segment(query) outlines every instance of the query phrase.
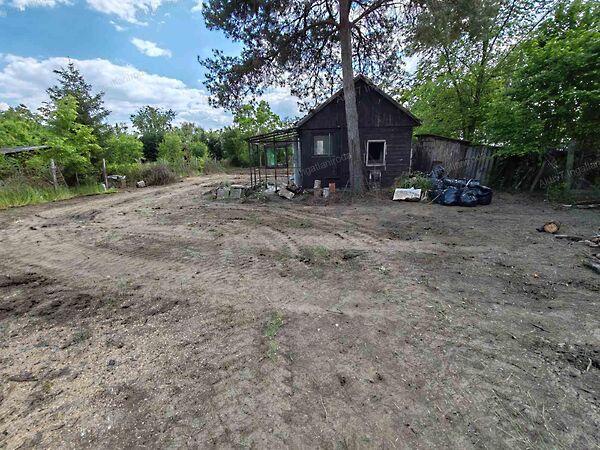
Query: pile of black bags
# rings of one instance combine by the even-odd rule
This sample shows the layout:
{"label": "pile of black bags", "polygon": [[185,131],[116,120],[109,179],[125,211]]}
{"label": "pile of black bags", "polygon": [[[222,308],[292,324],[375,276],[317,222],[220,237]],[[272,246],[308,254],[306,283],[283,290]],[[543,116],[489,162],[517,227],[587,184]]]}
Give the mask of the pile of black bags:
{"label": "pile of black bags", "polygon": [[493,193],[491,188],[481,185],[478,180],[457,179],[447,178],[443,166],[435,166],[430,175],[433,186],[429,193],[430,199],[439,204],[449,206],[466,206],[470,207],[480,205],[490,205]]}

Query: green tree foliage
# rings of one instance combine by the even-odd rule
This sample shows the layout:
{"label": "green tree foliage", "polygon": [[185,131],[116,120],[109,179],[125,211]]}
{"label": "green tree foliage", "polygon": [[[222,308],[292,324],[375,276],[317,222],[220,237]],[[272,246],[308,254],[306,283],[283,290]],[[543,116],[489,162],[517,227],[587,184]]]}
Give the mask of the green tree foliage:
{"label": "green tree foliage", "polygon": [[92,127],[78,123],[78,104],[75,97],[68,95],[56,100],[49,114],[48,122],[50,135],[47,143],[51,148],[32,157],[28,162],[30,166],[43,170],[51,157],[62,168],[65,179],[73,179],[76,175],[89,174],[93,169],[91,162],[93,158],[97,159],[102,150],[98,144]]}
{"label": "green tree foliage", "polygon": [[433,80],[423,79],[418,82],[408,91],[403,94],[403,101],[409,105],[411,112],[422,120],[422,125],[416,130],[421,134],[435,134],[448,137],[456,138],[460,138],[462,134],[463,116],[456,100],[456,94],[450,83],[444,81],[444,77],[440,77]]}
{"label": "green tree foliage", "polygon": [[283,127],[283,123],[281,119],[277,114],[273,113],[269,105],[266,101],[261,101],[257,103],[251,103],[243,105],[236,110],[233,121],[234,125],[223,129],[220,134],[221,152],[223,157],[229,159],[232,164],[236,166],[245,166],[249,165],[248,147],[245,139],[253,135],[267,133],[276,129]]}
{"label": "green tree foliage", "polygon": [[233,122],[243,136],[248,137],[252,135],[266,133],[283,127],[283,123],[280,117],[272,111],[269,104],[264,100],[257,103],[251,103],[243,105],[236,110]]}
{"label": "green tree foliage", "polygon": [[233,166],[241,166],[241,167],[249,165],[249,160],[248,147],[244,136],[238,128],[230,127],[226,127],[221,131],[220,138],[223,157],[229,160]]}
{"label": "green tree foliage", "polygon": [[41,123],[41,117],[28,110],[24,105],[14,108],[10,108],[6,111],[0,112],[0,147],[14,147],[21,146],[42,145],[47,137],[47,131]]}
{"label": "green tree foliage", "polygon": [[206,132],[200,127],[195,124],[188,122],[184,122],[175,130],[181,140],[183,148],[184,154],[188,156],[192,156],[198,158],[204,158],[208,153],[208,145],[206,141]]}
{"label": "green tree foliage", "polygon": [[543,153],[552,149],[566,149],[574,142],[578,150],[594,150],[600,140],[600,39],[600,8],[597,3],[576,1],[568,6],[562,5],[557,9],[554,17],[543,24],[533,38],[523,43],[515,55],[514,64],[515,70],[507,75],[503,90],[494,98],[488,120],[488,132],[492,138],[504,145],[505,152],[512,154]]}
{"label": "green tree foliage", "polygon": [[172,129],[172,123],[177,114],[172,110],[163,110],[150,106],[146,106],[131,116],[131,121],[140,134],[140,138],[144,147],[144,155],[147,160],[153,161],[157,159],[159,145],[163,140],[166,133]]}
{"label": "green tree foliage", "polygon": [[132,135],[124,133],[111,134],[107,139],[103,153],[103,156],[109,164],[130,164],[138,162],[143,158],[143,143],[136,137]]}
{"label": "green tree foliage", "polygon": [[175,131],[173,132],[169,132],[164,135],[163,141],[159,144],[158,153],[158,159],[166,161],[170,163],[181,163],[184,159],[184,148],[182,140],[179,134]]}
{"label": "green tree foliage", "polygon": [[[446,134],[470,140],[483,138],[481,129],[486,116],[489,96],[494,94],[495,79],[503,68],[509,54],[536,27],[537,23],[551,11],[552,2],[548,0],[467,0],[458,2],[451,0],[419,0],[411,10],[407,28],[406,46],[409,54],[418,55],[420,59],[414,94],[422,95],[412,99],[416,110],[420,110],[423,117],[439,124],[445,122],[443,128]],[[451,112],[450,122],[442,116]],[[438,109],[441,99],[445,108]]]}
{"label": "green tree foliage", "polygon": [[51,113],[56,102],[68,96],[72,96],[77,101],[77,115],[75,121],[80,124],[90,127],[97,139],[101,142],[105,136],[107,131],[105,121],[111,112],[105,109],[103,100],[104,92],[93,93],[91,85],[87,83],[75,64],[71,62],[65,67],[53,71],[58,77],[58,83],[47,90],[50,100],[42,109],[48,116]]}

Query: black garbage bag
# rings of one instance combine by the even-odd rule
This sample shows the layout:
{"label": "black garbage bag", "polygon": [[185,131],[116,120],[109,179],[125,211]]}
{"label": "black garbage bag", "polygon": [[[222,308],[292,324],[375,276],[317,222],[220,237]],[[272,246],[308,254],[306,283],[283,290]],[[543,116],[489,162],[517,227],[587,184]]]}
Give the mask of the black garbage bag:
{"label": "black garbage bag", "polygon": [[477,202],[480,205],[487,205],[491,204],[492,200],[493,192],[491,188],[484,186],[477,186],[475,189],[476,192]]}
{"label": "black garbage bag", "polygon": [[460,197],[460,206],[473,207],[478,205],[478,199],[477,195],[478,191],[474,188],[466,188],[461,191]]}
{"label": "black garbage bag", "polygon": [[451,186],[459,188],[471,187],[475,187],[480,186],[480,181],[475,179],[459,179],[445,178],[443,181],[446,186]]}
{"label": "black garbage bag", "polygon": [[438,203],[447,206],[454,206],[460,204],[460,190],[451,186],[446,188],[438,198]]}
{"label": "black garbage bag", "polygon": [[446,173],[444,167],[440,165],[436,165],[432,170],[430,174],[430,178],[434,180],[440,180],[444,178]]}

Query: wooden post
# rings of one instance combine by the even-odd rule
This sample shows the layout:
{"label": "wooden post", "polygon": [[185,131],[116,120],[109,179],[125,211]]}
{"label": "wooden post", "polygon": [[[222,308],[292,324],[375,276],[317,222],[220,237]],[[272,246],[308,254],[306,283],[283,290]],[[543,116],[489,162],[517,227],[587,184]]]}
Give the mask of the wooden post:
{"label": "wooden post", "polygon": [[57,170],[56,165],[54,159],[51,159],[50,161],[50,165],[52,180],[54,188],[54,189],[58,189],[57,172]]}
{"label": "wooden post", "polygon": [[277,166],[278,160],[277,149],[275,145],[275,143],[273,140],[273,153],[275,161],[274,171],[275,183],[275,189],[276,193],[278,191],[277,176]]}
{"label": "wooden post", "polygon": [[565,172],[565,184],[567,189],[570,190],[572,185],[573,174],[573,170],[575,155],[576,143],[573,139],[568,145],[566,161]]}
{"label": "wooden post", "polygon": [[108,184],[108,180],[106,166],[106,162],[104,158],[102,161],[102,167],[104,183],[107,190],[109,188]]}
{"label": "wooden post", "polygon": [[286,142],[285,151],[286,169],[286,186],[288,186],[290,185],[289,174],[289,158],[288,149],[288,145]]}
{"label": "wooden post", "polygon": [[258,144],[256,144],[256,147],[258,159],[258,170],[259,180],[259,184],[262,184],[262,175],[261,170],[262,158],[262,154],[259,148]]}

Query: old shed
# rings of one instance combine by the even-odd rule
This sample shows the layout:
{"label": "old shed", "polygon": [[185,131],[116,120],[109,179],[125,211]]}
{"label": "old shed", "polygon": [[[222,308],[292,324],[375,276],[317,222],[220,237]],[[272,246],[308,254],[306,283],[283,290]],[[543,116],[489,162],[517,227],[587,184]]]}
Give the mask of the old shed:
{"label": "old shed", "polygon": [[[295,124],[293,128],[250,138],[251,158],[257,167],[253,168],[253,180],[260,180],[266,175],[272,174],[269,169],[279,169],[280,176],[284,170],[292,173],[296,184],[305,188],[312,188],[315,180],[320,180],[325,186],[330,182],[335,182],[339,188],[347,187],[349,179],[349,159],[343,90],[341,89]],[[361,148],[364,171],[368,181],[383,186],[389,186],[393,184],[394,179],[410,169],[411,145],[414,127],[420,125],[420,120],[366,77],[359,74],[355,79]],[[285,157],[276,156],[285,150]]]}

